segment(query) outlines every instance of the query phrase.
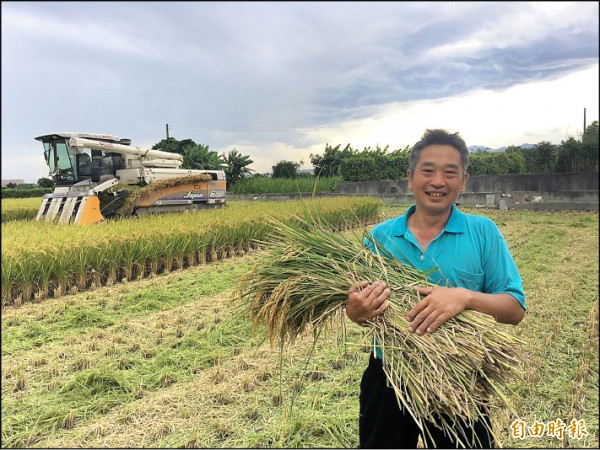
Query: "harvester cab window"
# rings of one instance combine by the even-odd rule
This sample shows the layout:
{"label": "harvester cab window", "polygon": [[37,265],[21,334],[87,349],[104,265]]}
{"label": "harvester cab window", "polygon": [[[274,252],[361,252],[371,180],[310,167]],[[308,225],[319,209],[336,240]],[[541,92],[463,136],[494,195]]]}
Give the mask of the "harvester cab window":
{"label": "harvester cab window", "polygon": [[97,150],[92,150],[92,156],[93,160],[98,167],[100,171],[100,175],[114,175],[114,171],[113,158],[112,154],[109,152]]}
{"label": "harvester cab window", "polygon": [[57,183],[66,182],[72,183],[76,181],[73,164],[67,143],[63,140],[56,140],[49,142],[43,142],[47,153],[48,163],[50,169],[50,173]]}
{"label": "harvester cab window", "polygon": [[77,155],[78,178],[83,177],[87,177],[91,176],[91,157],[87,153],[83,153]]}

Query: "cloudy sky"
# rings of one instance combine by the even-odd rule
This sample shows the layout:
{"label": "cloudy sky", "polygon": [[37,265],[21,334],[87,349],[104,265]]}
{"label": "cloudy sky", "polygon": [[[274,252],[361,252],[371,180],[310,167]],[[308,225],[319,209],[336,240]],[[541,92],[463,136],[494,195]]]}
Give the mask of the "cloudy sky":
{"label": "cloudy sky", "polygon": [[179,140],[190,139],[222,154],[235,148],[255,161],[249,168],[263,174],[280,160],[303,162],[301,168],[311,168],[310,154],[322,154],[326,144],[357,147],[389,146],[390,150],[412,146],[427,128],[439,127],[460,132],[468,144],[495,147],[547,141],[558,144],[568,136],[580,137],[585,107],[587,125],[598,118],[599,86],[599,2],[57,2],[1,2],[2,12],[2,177],[34,182],[48,175],[41,144],[33,137],[55,131],[106,133],[129,138],[135,146],[150,147],[169,135]]}

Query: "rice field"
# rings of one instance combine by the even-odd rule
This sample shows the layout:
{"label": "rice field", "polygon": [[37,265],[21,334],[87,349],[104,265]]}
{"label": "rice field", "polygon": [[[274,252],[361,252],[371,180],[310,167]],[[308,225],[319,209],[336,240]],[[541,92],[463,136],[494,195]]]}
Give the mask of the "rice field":
{"label": "rice field", "polygon": [[8,198],[2,199],[1,223],[13,221],[31,220],[35,218],[42,202],[42,197],[35,197],[33,198],[14,198],[16,199]]}
{"label": "rice field", "polygon": [[272,193],[298,193],[327,192],[331,192],[335,191],[338,184],[343,182],[343,177],[339,176],[325,177],[318,177],[309,176],[305,177],[299,177],[294,179],[284,178],[250,177],[236,182],[227,192],[231,194],[249,194]]}
{"label": "rice field", "polygon": [[[206,263],[128,281],[35,302],[4,306],[2,312],[2,447],[87,448],[153,447],[158,448],[248,448],[356,447],[358,443],[358,397],[360,378],[368,360],[369,342],[365,328],[336,319],[320,338],[309,360],[314,338],[309,330],[284,349],[281,360],[277,348],[271,348],[263,329],[254,330],[251,320],[235,307],[233,296],[237,281],[264,258],[267,252],[260,250]],[[598,212],[477,211],[494,219],[506,237],[524,280],[529,311],[519,326],[506,328],[524,341],[522,350],[528,357],[523,377],[509,385],[509,396],[519,415],[496,409],[493,422],[503,448],[598,448]],[[385,205],[386,218],[403,213],[405,208]]]}
{"label": "rice field", "polygon": [[317,198],[272,204],[261,202],[232,202],[224,208],[176,214],[155,215],[108,221],[95,226],[69,226],[34,220],[2,222],[2,305],[19,304],[31,301],[39,302],[47,298],[132,280],[142,279],[173,270],[213,261],[254,250],[256,240],[267,240],[270,229],[267,217],[276,216],[290,222],[310,211],[318,211],[340,228],[378,221],[382,201],[375,198],[347,198]]}

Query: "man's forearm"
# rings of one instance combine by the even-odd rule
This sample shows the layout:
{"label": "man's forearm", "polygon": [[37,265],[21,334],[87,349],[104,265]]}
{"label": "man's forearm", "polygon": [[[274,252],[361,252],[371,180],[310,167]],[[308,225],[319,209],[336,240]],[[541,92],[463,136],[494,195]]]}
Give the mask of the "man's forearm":
{"label": "man's forearm", "polygon": [[469,291],[470,294],[467,303],[467,309],[474,310],[494,317],[497,321],[502,323],[516,325],[523,319],[525,312],[521,305],[512,295],[504,293],[500,294],[489,294],[473,291]]}

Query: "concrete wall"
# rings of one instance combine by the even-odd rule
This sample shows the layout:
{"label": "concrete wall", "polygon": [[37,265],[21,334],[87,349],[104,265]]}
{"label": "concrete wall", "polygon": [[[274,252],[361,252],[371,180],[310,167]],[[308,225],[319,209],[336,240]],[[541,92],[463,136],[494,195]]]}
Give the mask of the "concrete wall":
{"label": "concrete wall", "polygon": [[[599,172],[588,173],[548,174],[480,176],[470,177],[465,193],[460,195],[458,201],[462,205],[472,207],[509,208],[527,208],[529,204],[532,209],[577,209],[598,210],[599,196],[598,198]],[[407,179],[368,182],[341,183],[337,186],[336,193],[348,195],[368,195],[381,197],[387,202],[412,203],[412,195],[408,188]]]}
{"label": "concrete wall", "polygon": [[480,176],[470,177],[466,192],[494,192],[498,191],[510,194],[514,191],[525,191],[548,192],[560,191],[564,192],[569,191],[594,191],[598,192],[599,186],[599,172],[584,173],[548,174],[514,175]]}
{"label": "concrete wall", "polygon": [[[359,181],[355,183],[341,183],[337,185],[335,192],[348,195],[379,195],[402,194],[406,194],[410,193],[406,185],[406,180],[400,180],[396,181],[390,180],[386,180],[382,181]],[[404,181],[404,186],[400,185]]]}
{"label": "concrete wall", "polygon": [[[559,191],[599,191],[599,172],[590,172],[588,173],[546,174],[475,176],[469,178],[465,193],[500,192],[511,194],[515,191],[550,192]],[[335,191],[348,194],[373,195],[383,195],[395,193],[409,194],[408,183],[406,179],[393,180],[348,183],[340,183]]]}
{"label": "concrete wall", "polygon": [[399,187],[399,183],[406,180],[385,180],[381,181],[351,182],[339,183],[336,188],[336,192],[339,193],[349,195],[373,195],[378,196],[399,193],[410,193],[405,185],[401,190]]}

